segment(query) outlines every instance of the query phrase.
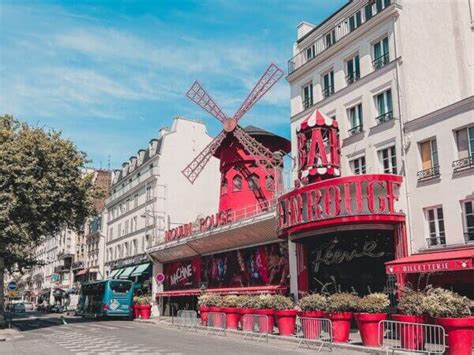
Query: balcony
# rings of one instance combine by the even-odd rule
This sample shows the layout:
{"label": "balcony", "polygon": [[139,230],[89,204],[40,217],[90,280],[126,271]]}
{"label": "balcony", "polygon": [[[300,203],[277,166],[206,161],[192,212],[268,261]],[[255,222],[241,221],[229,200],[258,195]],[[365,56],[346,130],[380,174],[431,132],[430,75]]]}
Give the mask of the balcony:
{"label": "balcony", "polygon": [[446,243],[446,241],[444,233],[443,234],[436,236],[431,236],[427,238],[426,239],[428,247],[432,247],[436,246],[445,245]]}
{"label": "balcony", "polygon": [[375,70],[382,68],[384,66],[389,63],[390,59],[389,58],[389,53],[385,53],[385,54],[378,57],[373,60],[372,63]]}
{"label": "balcony", "polygon": [[62,265],[60,266],[56,266],[54,269],[54,273],[60,273],[69,272],[71,270],[71,266],[69,265],[66,266]]}
{"label": "balcony", "polygon": [[346,81],[347,85],[353,84],[355,82],[360,79],[360,73],[358,72],[353,72],[355,73],[351,73],[347,75],[346,76]]}
{"label": "balcony", "polygon": [[348,131],[351,136],[362,132],[363,130],[363,126],[362,124],[354,127],[353,127]]}
{"label": "balcony", "polygon": [[[381,5],[376,7],[376,13],[373,12],[372,7],[368,12],[366,7],[376,6],[372,0],[367,0],[350,15],[344,18],[333,27],[326,32],[319,35],[314,41],[310,43],[293,57],[288,60],[288,76],[298,69],[302,67],[307,63],[313,60],[348,35],[355,31],[373,18],[378,16],[385,9],[397,1],[391,0],[385,0],[380,2]],[[353,21],[355,17],[357,17],[357,21]],[[309,47],[312,49],[308,51]]]}
{"label": "balcony", "polygon": [[420,181],[429,179],[437,177],[440,175],[439,166],[440,165],[434,165],[434,166],[428,169],[422,170],[417,173],[418,182],[419,181]]}
{"label": "balcony", "polygon": [[474,242],[474,228],[468,228],[468,231],[464,233],[464,235],[466,243],[470,242]]}
{"label": "balcony", "polygon": [[304,110],[308,109],[309,107],[313,106],[314,102],[313,104],[313,99],[311,98],[309,99],[307,99],[303,100],[303,106]]}
{"label": "balcony", "polygon": [[74,262],[72,265],[72,270],[74,270],[83,269],[84,267],[84,262],[82,261],[77,261],[79,262]]}
{"label": "balcony", "polygon": [[457,160],[452,162],[453,173],[457,173],[457,172],[462,170],[467,169],[474,167],[474,155],[469,157],[468,157]]}
{"label": "balcony", "polygon": [[158,174],[158,166],[153,168],[146,171],[142,171],[140,176],[135,177],[131,182],[128,182],[128,179],[123,179],[123,183],[126,183],[124,187],[119,186],[115,188],[116,192],[111,194],[106,200],[106,204],[109,204],[116,199],[120,197],[129,191],[147,180],[151,177]]}
{"label": "balcony", "polygon": [[393,113],[392,111],[388,111],[388,112],[382,114],[376,117],[376,120],[378,124],[381,124],[385,122],[389,121],[393,119]]}
{"label": "balcony", "polygon": [[325,87],[322,92],[324,97],[325,98],[326,98],[334,94],[335,90],[334,89],[334,85],[330,85],[332,86]]}

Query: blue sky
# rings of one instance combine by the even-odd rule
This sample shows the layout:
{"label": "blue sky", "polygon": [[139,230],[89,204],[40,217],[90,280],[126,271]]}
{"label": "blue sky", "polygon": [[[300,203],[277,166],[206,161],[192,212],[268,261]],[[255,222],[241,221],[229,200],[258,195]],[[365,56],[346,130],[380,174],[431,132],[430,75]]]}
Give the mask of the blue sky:
{"label": "blue sky", "polygon": [[[346,2],[346,0],[244,1],[215,0],[177,1],[111,1],[0,1],[0,113],[9,113],[32,124],[60,130],[88,155],[94,167],[106,167],[109,154],[112,168],[117,167],[156,136],[160,127],[169,126],[176,115],[205,120],[211,135],[216,135],[222,128],[217,121],[187,99],[184,94],[196,78],[201,82],[228,115],[232,115],[269,64],[273,61],[286,72],[296,34],[296,25],[303,20],[317,24]],[[289,87],[284,77],[241,121],[242,127],[251,123],[289,138]]]}

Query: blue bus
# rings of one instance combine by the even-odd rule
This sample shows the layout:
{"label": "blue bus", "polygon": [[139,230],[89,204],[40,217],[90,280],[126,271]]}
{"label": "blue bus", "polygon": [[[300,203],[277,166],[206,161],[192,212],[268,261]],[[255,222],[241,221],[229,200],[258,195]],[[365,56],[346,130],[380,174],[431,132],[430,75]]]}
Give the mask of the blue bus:
{"label": "blue bus", "polygon": [[123,280],[111,279],[109,280],[96,281],[84,283],[81,287],[81,291],[77,308],[77,314],[83,317],[92,317],[96,318],[111,317],[125,317],[129,319],[133,319],[133,282],[128,280]]}

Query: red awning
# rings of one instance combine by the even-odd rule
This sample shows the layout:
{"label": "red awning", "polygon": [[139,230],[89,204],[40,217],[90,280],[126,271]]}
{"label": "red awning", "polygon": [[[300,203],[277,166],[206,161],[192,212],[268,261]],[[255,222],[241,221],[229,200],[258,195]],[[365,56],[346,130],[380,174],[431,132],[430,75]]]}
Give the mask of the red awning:
{"label": "red awning", "polygon": [[76,273],[76,276],[79,276],[87,274],[89,269],[83,269]]}
{"label": "red awning", "polygon": [[417,254],[391,261],[386,263],[386,273],[389,274],[414,273],[427,273],[445,271],[450,271],[469,270],[474,269],[474,249],[466,249],[446,251]]}
{"label": "red awning", "polygon": [[[284,293],[287,291],[287,287],[278,285],[276,286],[262,286],[244,287],[224,288],[220,288],[206,289],[205,292],[210,293],[226,295],[227,294],[256,294],[267,293],[271,294]],[[186,290],[178,290],[159,292],[156,293],[156,297],[169,297],[186,296],[201,295],[201,289],[188,289]]]}

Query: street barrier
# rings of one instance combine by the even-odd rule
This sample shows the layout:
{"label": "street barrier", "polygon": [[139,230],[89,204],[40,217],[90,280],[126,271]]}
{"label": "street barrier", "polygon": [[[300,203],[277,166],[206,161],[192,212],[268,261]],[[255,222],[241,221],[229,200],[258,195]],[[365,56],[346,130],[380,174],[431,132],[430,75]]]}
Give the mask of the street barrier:
{"label": "street barrier", "polygon": [[273,320],[267,315],[248,314],[244,314],[241,319],[242,331],[244,334],[244,339],[250,339],[257,338],[257,341],[264,340],[268,341],[268,334],[271,334],[273,331]]}
{"label": "street barrier", "polygon": [[300,340],[297,347],[298,349],[304,342],[310,349],[312,344],[318,344],[319,346],[318,351],[321,351],[324,345],[327,345],[329,349],[332,342],[332,324],[330,319],[323,318],[319,318],[297,317],[297,331],[296,335]]}
{"label": "street barrier", "polygon": [[405,351],[414,353],[443,354],[446,350],[445,337],[445,331],[442,326],[429,324],[383,320],[378,324],[379,346],[386,350],[387,354],[391,351]]}
{"label": "street barrier", "polygon": [[179,310],[177,313],[177,319],[176,323],[177,327],[181,329],[193,331],[197,331],[197,323],[198,321],[197,316],[197,312],[192,310]]}
{"label": "street barrier", "polygon": [[217,335],[226,335],[226,314],[222,312],[209,312],[208,315],[208,320],[207,327],[208,331],[207,334],[210,334],[212,332],[217,333]]}

